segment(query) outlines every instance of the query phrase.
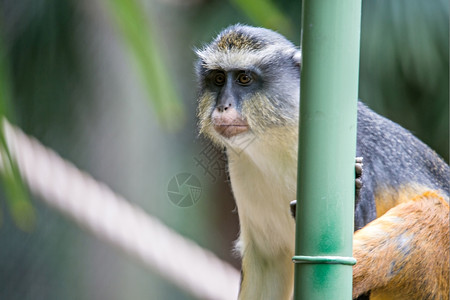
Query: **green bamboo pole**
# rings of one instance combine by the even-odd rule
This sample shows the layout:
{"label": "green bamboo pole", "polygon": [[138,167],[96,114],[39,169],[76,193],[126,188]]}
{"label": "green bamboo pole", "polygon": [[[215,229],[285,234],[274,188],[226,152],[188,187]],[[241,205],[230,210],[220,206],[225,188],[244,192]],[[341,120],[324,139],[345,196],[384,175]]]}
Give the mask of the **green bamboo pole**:
{"label": "green bamboo pole", "polygon": [[296,249],[294,258],[295,266],[295,277],[294,300],[352,299],[352,247],[354,200],[354,169],[356,141],[356,121],[358,80],[361,0],[303,0],[302,49],[301,91],[297,203]]}

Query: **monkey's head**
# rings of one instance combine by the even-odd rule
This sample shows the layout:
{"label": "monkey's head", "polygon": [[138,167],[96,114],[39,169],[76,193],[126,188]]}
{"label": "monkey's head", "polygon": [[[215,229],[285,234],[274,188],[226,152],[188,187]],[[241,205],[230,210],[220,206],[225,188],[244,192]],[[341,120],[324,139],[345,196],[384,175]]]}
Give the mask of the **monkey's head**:
{"label": "monkey's head", "polygon": [[273,129],[297,127],[298,121],[300,62],[301,58],[300,51],[290,42],[281,35],[268,29],[238,25],[234,25],[222,31],[215,40],[197,52],[199,59],[196,67],[199,89],[198,112],[200,132],[218,144],[233,147],[233,141],[247,134],[253,134],[257,136],[263,136]]}

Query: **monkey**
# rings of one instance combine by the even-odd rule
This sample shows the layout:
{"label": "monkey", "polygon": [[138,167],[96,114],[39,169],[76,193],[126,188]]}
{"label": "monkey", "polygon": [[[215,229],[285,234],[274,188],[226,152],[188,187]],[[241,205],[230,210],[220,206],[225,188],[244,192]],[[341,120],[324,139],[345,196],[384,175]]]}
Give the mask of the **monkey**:
{"label": "monkey", "polygon": [[[197,51],[196,73],[198,84],[198,107],[197,111],[199,132],[208,138],[219,147],[225,147],[228,160],[228,171],[239,217],[240,234],[235,246],[242,258],[242,274],[239,299],[292,299],[294,266],[291,259],[294,254],[295,223],[290,214],[289,203],[296,197],[301,51],[280,34],[268,29],[237,24],[224,29],[212,42]],[[447,200],[450,193],[450,168],[436,153],[401,126],[375,113],[364,104],[358,100],[356,156],[364,158],[364,170],[361,177],[362,185],[359,189],[354,211],[355,231],[364,227],[368,223],[385,214],[388,210],[431,190],[443,196]],[[369,285],[362,293],[371,293]],[[415,232],[415,228],[407,228],[408,231]],[[370,242],[370,230],[367,235]],[[378,253],[381,259],[384,253]]]}

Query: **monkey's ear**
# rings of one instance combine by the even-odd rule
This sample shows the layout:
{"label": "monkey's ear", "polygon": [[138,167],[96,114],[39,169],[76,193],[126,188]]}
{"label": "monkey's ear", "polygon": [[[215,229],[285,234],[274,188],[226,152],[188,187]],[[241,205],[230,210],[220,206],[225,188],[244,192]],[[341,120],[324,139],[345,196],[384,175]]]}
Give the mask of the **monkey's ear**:
{"label": "monkey's ear", "polygon": [[298,67],[301,67],[302,55],[302,53],[300,49],[298,50],[296,50],[293,55],[293,58],[295,62]]}

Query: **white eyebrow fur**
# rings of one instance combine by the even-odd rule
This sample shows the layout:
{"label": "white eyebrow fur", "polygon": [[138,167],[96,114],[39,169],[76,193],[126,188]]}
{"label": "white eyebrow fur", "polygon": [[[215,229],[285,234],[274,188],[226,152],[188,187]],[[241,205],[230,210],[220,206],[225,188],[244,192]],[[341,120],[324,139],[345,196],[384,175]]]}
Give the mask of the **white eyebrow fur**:
{"label": "white eyebrow fur", "polygon": [[201,50],[196,51],[197,55],[201,59],[203,67],[207,69],[222,69],[226,71],[233,69],[247,69],[256,65],[263,64],[273,56],[271,54],[278,52],[284,53],[292,56],[294,61],[301,60],[301,55],[297,49],[277,46],[270,46],[263,49],[250,51],[248,50],[223,50],[219,51],[216,49],[208,47]]}

